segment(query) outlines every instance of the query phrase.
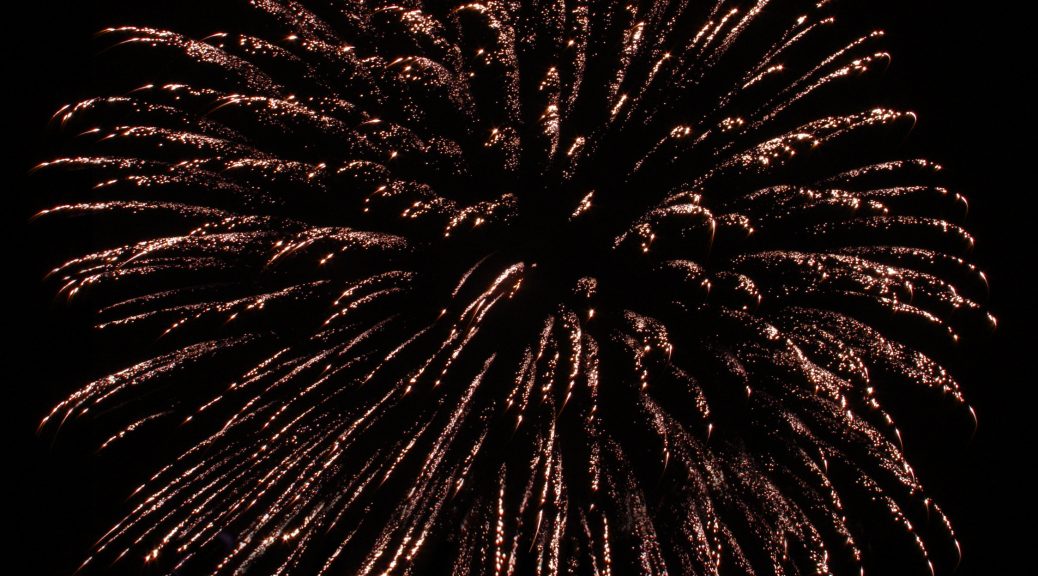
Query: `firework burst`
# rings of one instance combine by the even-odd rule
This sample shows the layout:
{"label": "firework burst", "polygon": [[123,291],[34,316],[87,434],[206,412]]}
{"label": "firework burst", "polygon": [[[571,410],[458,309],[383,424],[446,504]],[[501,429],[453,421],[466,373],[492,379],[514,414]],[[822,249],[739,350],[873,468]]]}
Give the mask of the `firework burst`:
{"label": "firework burst", "polygon": [[993,321],[969,295],[983,292],[984,276],[963,258],[973,239],[948,219],[965,208],[961,197],[934,185],[932,162],[886,158],[887,142],[914,122],[912,114],[888,109],[832,110],[835,90],[887,62],[879,31],[856,38],[835,22],[828,2],[496,1],[464,3],[253,0],[235,7],[230,29],[200,38],[147,27],[109,28],[103,38],[141,63],[139,88],[70,105],[55,115],[81,151],[40,166],[90,193],[41,213],[104,220],[111,246],[73,258],[53,271],[62,296],[96,307],[101,331],[138,344],[129,367],[88,384],[53,409],[43,427],[95,413],[122,423],[101,449],[169,420],[192,442],[140,488],[128,515],[100,540],[88,566],[142,557],[165,573],[382,574],[445,572],[456,574],[856,574],[869,562],[863,526],[895,526],[914,544],[916,569],[926,570],[932,544],[917,528],[928,514],[954,543],[950,527],[903,457],[899,432],[879,399],[896,387],[928,387],[962,404],[960,388],[935,359],[966,330]]}

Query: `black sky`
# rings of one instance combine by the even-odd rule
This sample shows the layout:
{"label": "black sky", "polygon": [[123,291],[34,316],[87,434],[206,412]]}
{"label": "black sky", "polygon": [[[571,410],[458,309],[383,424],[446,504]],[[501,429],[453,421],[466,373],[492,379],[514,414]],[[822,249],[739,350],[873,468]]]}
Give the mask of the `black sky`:
{"label": "black sky", "polygon": [[[924,153],[948,167],[947,181],[970,199],[971,211],[965,225],[979,239],[974,259],[987,271],[992,286],[991,307],[1001,323],[996,334],[965,351],[958,375],[981,423],[975,437],[961,431],[947,414],[925,413],[915,424],[902,422],[909,457],[931,492],[953,519],[964,546],[964,559],[957,575],[1006,574],[1020,558],[1034,558],[1028,524],[1035,490],[1022,470],[1034,455],[1032,438],[1035,330],[1033,285],[1036,226],[1034,203],[1034,97],[1024,86],[1034,80],[1034,34],[1023,15],[977,3],[885,0],[881,2],[846,2],[886,29],[893,60],[885,74],[879,103],[917,110],[921,120],[903,145],[907,156]],[[4,281],[18,292],[6,300],[6,347],[2,402],[15,454],[6,474],[16,485],[5,494],[15,508],[5,524],[18,527],[6,559],[15,565],[2,571],[12,574],[64,574],[121,512],[122,486],[143,479],[125,474],[142,469],[142,463],[101,462],[73,441],[35,436],[35,425],[48,408],[90,374],[91,351],[83,335],[52,301],[51,288],[41,282],[42,273],[56,262],[27,220],[41,206],[27,194],[26,173],[34,163],[48,158],[47,119],[61,104],[106,91],[93,83],[91,62],[100,45],[91,35],[104,26],[135,23],[157,10],[169,10],[176,2],[150,0],[134,4],[112,0],[40,0],[5,9],[4,109],[6,232]]]}

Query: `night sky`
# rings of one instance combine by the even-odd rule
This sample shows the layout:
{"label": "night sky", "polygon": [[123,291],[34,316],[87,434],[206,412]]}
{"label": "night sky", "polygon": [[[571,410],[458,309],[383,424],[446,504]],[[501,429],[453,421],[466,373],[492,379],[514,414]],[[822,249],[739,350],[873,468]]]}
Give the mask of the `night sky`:
{"label": "night sky", "polygon": [[[917,420],[899,419],[909,459],[931,494],[952,519],[964,550],[961,575],[997,574],[1011,569],[1018,556],[1033,556],[1027,519],[1034,492],[1020,465],[1032,457],[1034,306],[1033,286],[1023,278],[1034,269],[1033,148],[1033,95],[1025,91],[1025,82],[1033,80],[1033,30],[1007,9],[936,1],[860,2],[865,17],[889,32],[883,45],[894,57],[877,90],[876,104],[898,106],[919,112],[920,122],[902,145],[902,157],[926,156],[947,167],[946,181],[969,199],[971,210],[965,226],[978,240],[974,261],[986,270],[992,289],[989,307],[1000,322],[996,333],[965,348],[955,372],[981,423],[974,437],[960,414],[943,404],[927,405]],[[141,22],[176,2],[160,1],[136,3],[86,0],[75,2],[41,0],[23,5],[21,14],[9,13],[5,35],[6,176],[7,258],[14,261],[3,276],[18,292],[7,300],[6,402],[8,434],[15,451],[6,475],[15,482],[6,497],[16,510],[8,515],[11,574],[68,574],[92,544],[124,511],[123,497],[159,462],[144,450],[134,462],[93,455],[94,440],[35,434],[36,425],[48,409],[107,364],[93,355],[83,324],[53,301],[51,285],[42,283],[42,275],[65,255],[60,247],[77,239],[42,237],[28,219],[43,206],[31,196],[27,173],[35,163],[50,158],[47,119],[61,104],[106,91],[92,77],[93,55],[101,48],[92,33],[105,26]]]}

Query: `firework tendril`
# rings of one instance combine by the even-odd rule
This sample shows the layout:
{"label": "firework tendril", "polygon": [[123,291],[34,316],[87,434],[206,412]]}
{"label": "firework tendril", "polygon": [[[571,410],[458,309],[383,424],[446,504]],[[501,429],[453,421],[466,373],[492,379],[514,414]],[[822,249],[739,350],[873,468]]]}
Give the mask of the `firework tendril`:
{"label": "firework tendril", "polygon": [[939,362],[963,332],[994,323],[981,304],[985,277],[965,259],[973,239],[951,220],[965,212],[962,197],[935,184],[937,164],[891,157],[890,147],[915,122],[912,113],[855,104],[847,85],[887,64],[880,31],[858,37],[836,21],[829,2],[641,0],[490,0],[479,2],[255,0],[231,4],[224,31],[198,38],[151,27],[108,28],[101,41],[141,62],[134,90],[68,105],[55,116],[77,151],[38,167],[74,184],[75,198],[43,211],[40,217],[102,221],[108,246],[74,257],[52,271],[61,295],[97,310],[97,328],[129,345],[123,369],[88,384],[57,405],[41,426],[53,430],[75,417],[120,422],[102,450],[170,421],[189,443],[135,493],[124,519],[99,541],[86,567],[143,560],[168,574],[858,574],[869,561],[867,525],[901,531],[915,550],[909,569],[925,572],[937,548],[955,547],[950,525],[909,467],[885,397],[905,388],[930,389],[968,410],[957,384]]}

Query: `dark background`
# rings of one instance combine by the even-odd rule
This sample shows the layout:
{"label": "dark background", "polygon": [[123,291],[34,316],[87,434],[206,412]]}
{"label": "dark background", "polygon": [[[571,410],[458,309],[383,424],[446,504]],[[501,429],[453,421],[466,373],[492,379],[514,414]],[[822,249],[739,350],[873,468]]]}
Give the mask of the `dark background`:
{"label": "dark background", "polygon": [[[1006,8],[978,8],[977,4],[924,0],[888,2],[844,2],[889,32],[886,46],[895,56],[882,81],[884,85],[878,104],[896,105],[918,111],[921,119],[904,144],[906,158],[921,153],[947,166],[947,182],[971,200],[966,226],[979,239],[974,258],[987,272],[993,289],[989,304],[1001,323],[997,332],[964,351],[963,367],[957,372],[981,423],[975,434],[963,430],[958,418],[944,414],[945,407],[921,414],[915,423],[902,422],[909,456],[929,490],[953,520],[965,552],[957,575],[995,574],[1013,569],[1021,558],[1032,558],[1030,461],[1034,454],[1031,438],[1034,324],[1031,274],[1035,272],[1033,186],[1034,149],[1033,98],[1024,85],[1034,81],[1033,32],[1026,27],[1027,17]],[[8,12],[5,21],[4,95],[4,177],[8,236],[2,258],[14,264],[2,273],[6,284],[17,292],[5,301],[4,407],[14,456],[6,458],[6,474],[16,485],[6,493],[14,508],[4,523],[15,531],[8,574],[69,574],[95,539],[119,517],[127,486],[136,486],[151,463],[145,450],[128,462],[119,457],[97,457],[73,438],[35,435],[37,422],[52,405],[94,372],[90,346],[81,328],[52,300],[53,288],[40,280],[54,262],[45,239],[27,221],[40,206],[25,175],[34,163],[49,158],[47,118],[62,104],[107,91],[93,84],[92,61],[100,46],[92,34],[104,26],[138,23],[151,12],[175,9],[177,2],[149,1],[132,5],[112,0],[42,0],[21,5],[22,14]]]}

